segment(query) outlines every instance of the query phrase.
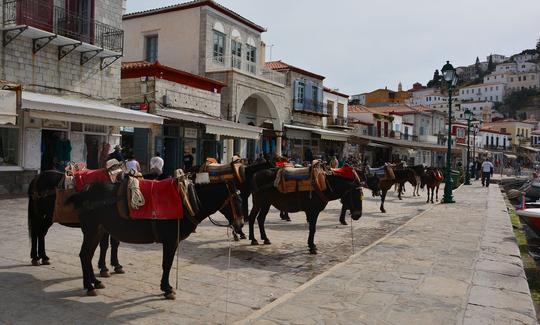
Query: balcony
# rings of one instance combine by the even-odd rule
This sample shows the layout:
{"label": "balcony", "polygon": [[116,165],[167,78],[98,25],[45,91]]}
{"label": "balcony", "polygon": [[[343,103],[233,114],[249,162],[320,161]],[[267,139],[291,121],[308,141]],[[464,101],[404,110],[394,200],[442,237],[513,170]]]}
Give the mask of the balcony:
{"label": "balcony", "polygon": [[293,104],[294,112],[299,112],[313,115],[322,116],[327,116],[327,115],[323,108],[324,107],[323,102],[316,100],[300,99],[296,99],[298,100],[293,100]]}
{"label": "balcony", "polygon": [[238,56],[217,56],[206,59],[206,73],[229,71],[227,70],[238,70],[243,72],[268,81],[276,83],[284,87],[286,78],[284,73],[279,72],[263,68],[259,68],[255,62],[248,61]]}
{"label": "balcony", "polygon": [[54,45],[58,47],[58,61],[74,51],[80,53],[80,64],[83,65],[96,57],[101,59],[101,70],[107,67],[123,56],[123,30],[114,27],[92,19],[87,18],[57,6],[51,5],[40,0],[8,0],[3,2],[3,17],[2,26],[3,46],[5,47],[16,38],[23,37],[32,39],[34,54],[49,45]]}
{"label": "balcony", "polygon": [[348,119],[344,117],[335,117],[329,116],[327,120],[327,125],[328,127],[343,128],[350,128],[348,125]]}

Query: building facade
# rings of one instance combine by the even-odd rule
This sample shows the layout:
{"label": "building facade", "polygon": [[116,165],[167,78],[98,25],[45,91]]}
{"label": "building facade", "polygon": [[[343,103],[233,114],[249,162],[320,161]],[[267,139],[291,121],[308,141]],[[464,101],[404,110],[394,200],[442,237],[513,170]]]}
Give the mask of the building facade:
{"label": "building facade", "polygon": [[32,175],[41,170],[55,169],[62,170],[69,161],[85,162],[89,168],[101,168],[113,146],[120,144],[120,127],[148,128],[163,121],[161,118],[142,112],[120,108],[120,59],[123,55],[122,0],[70,1],[4,0],[1,7],[4,42],[0,49],[0,80],[7,80],[6,88],[12,89],[16,95],[5,95],[7,102],[0,104],[2,110],[13,110],[15,119],[8,125],[0,125],[2,143],[0,147],[0,171],[3,175],[0,193],[24,193]]}

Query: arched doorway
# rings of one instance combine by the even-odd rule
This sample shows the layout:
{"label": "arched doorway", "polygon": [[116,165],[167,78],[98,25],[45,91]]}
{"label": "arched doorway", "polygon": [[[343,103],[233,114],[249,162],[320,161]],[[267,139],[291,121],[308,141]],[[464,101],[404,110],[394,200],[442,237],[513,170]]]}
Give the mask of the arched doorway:
{"label": "arched doorway", "polygon": [[243,124],[260,127],[263,129],[262,137],[258,140],[248,139],[239,139],[235,141],[234,146],[235,153],[250,160],[254,160],[261,154],[271,158],[275,155],[281,155],[281,136],[282,122],[275,104],[267,94],[263,93],[253,93],[244,100],[240,102],[238,113],[236,117],[237,122]]}

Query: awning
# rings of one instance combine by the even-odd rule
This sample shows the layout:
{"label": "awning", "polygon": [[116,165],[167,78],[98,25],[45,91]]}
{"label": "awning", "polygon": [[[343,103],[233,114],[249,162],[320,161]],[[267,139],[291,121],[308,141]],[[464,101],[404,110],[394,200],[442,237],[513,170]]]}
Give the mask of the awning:
{"label": "awning", "polygon": [[523,146],[520,148],[534,152],[540,152],[540,149],[539,148],[535,148],[527,146]]}
{"label": "awning", "polygon": [[0,90],[0,125],[7,124],[11,124],[15,125],[17,116],[16,111],[16,92],[8,90]]}
{"label": "awning", "polygon": [[389,147],[391,146],[382,144],[371,142],[367,145],[371,147],[384,148],[391,148]]}
{"label": "awning", "polygon": [[322,129],[311,127],[295,125],[286,124],[283,126],[288,129],[307,131],[320,135],[321,139],[325,140],[345,142],[347,141],[350,135],[349,133]]}
{"label": "awning", "polygon": [[157,109],[155,114],[164,117],[203,124],[206,126],[206,133],[230,137],[249,139],[259,139],[262,133],[262,128],[220,119],[203,114],[184,111],[173,109]]}
{"label": "awning", "polygon": [[512,154],[504,154],[505,157],[511,159],[517,159],[517,156]]}
{"label": "awning", "polygon": [[68,97],[23,91],[22,94],[22,109],[30,111],[30,116],[37,118],[67,121],[112,126],[127,126],[143,128],[147,128],[155,124],[163,124],[163,118],[158,116],[138,111],[128,109],[102,101],[92,100],[80,97]]}

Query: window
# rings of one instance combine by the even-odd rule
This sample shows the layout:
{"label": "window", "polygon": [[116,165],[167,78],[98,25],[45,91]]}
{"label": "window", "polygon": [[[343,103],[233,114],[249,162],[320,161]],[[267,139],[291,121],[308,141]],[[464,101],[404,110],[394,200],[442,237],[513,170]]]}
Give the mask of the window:
{"label": "window", "polygon": [[18,143],[19,135],[19,131],[18,127],[2,126],[0,129],[0,166],[17,166],[19,161],[19,147]]}
{"label": "window", "polygon": [[256,47],[250,45],[246,45],[246,50],[247,56],[246,56],[248,63],[248,71],[252,73],[256,73],[256,64],[255,66],[256,61],[256,57],[257,51]]}
{"label": "window", "polygon": [[312,86],[312,95],[313,105],[314,103],[313,108],[316,109],[318,98],[318,87],[316,86]]}
{"label": "window", "polygon": [[513,82],[514,80],[513,76],[512,78],[511,76],[510,81]]}
{"label": "window", "polygon": [[331,116],[329,117],[333,117],[334,115],[334,102],[329,100],[327,102],[327,114]]}
{"label": "window", "polygon": [[214,31],[213,40],[213,56],[214,62],[224,63],[225,43],[225,36],[222,32]]}
{"label": "window", "polygon": [[521,81],[521,76],[519,76],[518,79],[518,81]]}
{"label": "window", "polygon": [[305,93],[305,84],[302,82],[301,81],[298,85],[298,96],[297,96],[299,104],[300,103],[304,103]]}
{"label": "window", "polygon": [[146,36],[145,39],[146,48],[145,59],[148,62],[153,63],[157,61],[158,57],[158,37],[157,35],[153,35],[151,36]]}
{"label": "window", "polygon": [[242,57],[242,44],[236,40],[232,40],[231,42],[231,46],[232,64],[233,68],[241,69]]}
{"label": "window", "polygon": [[497,92],[499,89],[499,87],[497,85],[496,88]]}
{"label": "window", "polygon": [[523,76],[523,81],[526,81],[526,76]]}
{"label": "window", "polygon": [[344,117],[345,113],[345,111],[344,104],[342,103],[338,103],[337,108],[338,117]]}

